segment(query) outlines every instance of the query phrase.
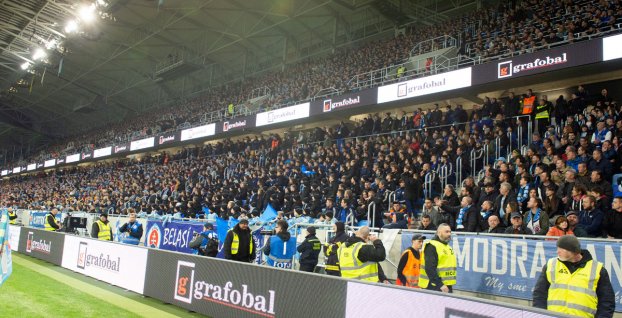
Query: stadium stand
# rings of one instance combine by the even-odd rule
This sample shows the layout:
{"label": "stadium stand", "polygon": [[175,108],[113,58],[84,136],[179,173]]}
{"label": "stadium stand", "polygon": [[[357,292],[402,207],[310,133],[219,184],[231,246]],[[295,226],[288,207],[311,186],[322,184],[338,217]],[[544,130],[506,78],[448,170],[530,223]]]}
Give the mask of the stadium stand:
{"label": "stadium stand", "polygon": [[[289,219],[307,215],[320,223],[326,219],[326,212],[331,211],[335,219],[356,223],[366,221],[378,226],[391,221],[385,217],[394,201],[405,204],[414,228],[425,197],[439,197],[438,206],[447,213],[465,196],[470,196],[478,212],[487,200],[493,210],[476,215],[468,231],[487,231],[487,217],[493,214],[500,216],[504,226],[510,226],[508,204],[516,204],[529,224],[530,197],[540,199],[541,217],[545,215],[552,220],[571,211],[579,215],[578,228],[589,229],[585,233],[575,229],[577,235],[621,238],[617,209],[622,208],[614,203],[614,211],[610,209],[613,199],[612,176],[620,172],[622,121],[619,104],[603,89],[601,94],[590,94],[580,87],[569,101],[559,98],[551,109],[558,126],[548,126],[546,131],[532,133],[531,142],[518,117],[504,117],[511,105],[520,105],[519,99],[489,100],[469,113],[462,108],[416,112],[403,118],[370,116],[353,127],[318,128],[295,137],[291,134],[254,137],[236,141],[227,140],[200,148],[187,148],[175,154],[163,153],[140,162],[128,160],[58,170],[54,173],[15,177],[0,187],[4,204],[30,209],[47,209],[57,205],[68,211],[108,212],[122,214],[130,206],[146,214],[173,215],[192,218],[205,217],[205,208],[223,218],[238,217],[243,213],[258,216],[269,204]],[[461,230],[458,214],[444,214],[455,229]],[[512,189],[505,195],[498,193],[506,181]]]}
{"label": "stadium stand", "polygon": [[[451,44],[459,47],[463,62],[480,63],[576,42],[618,32],[622,24],[622,11],[619,1],[607,1],[595,2],[582,0],[578,1],[522,1],[513,6],[506,4],[493,8],[481,9],[446,23],[417,29],[409,28],[406,33],[391,39],[367,43],[358,47],[342,48],[332,55],[305,61],[289,66],[284,70],[246,79],[244,83],[231,83],[211,90],[205,95],[197,97],[161,111],[142,114],[118,124],[68,138],[32,154],[26,154],[17,162],[9,162],[15,165],[23,165],[27,162],[65,156],[79,150],[92,150],[111,143],[135,140],[159,133],[212,122],[230,116],[227,111],[228,104],[237,105],[233,116],[294,104],[315,98],[327,88],[331,88],[331,93],[361,89],[359,82],[367,83],[365,87],[377,86],[387,81],[373,81],[374,74],[390,68],[396,68],[410,59],[412,47],[419,46],[419,54],[433,51],[450,39],[458,39]],[[445,70],[426,65],[425,71],[412,70],[405,73],[402,80]],[[252,99],[263,96],[260,106],[251,111],[248,106]],[[428,40],[442,38],[441,43]],[[397,80],[393,75],[390,80]]]}

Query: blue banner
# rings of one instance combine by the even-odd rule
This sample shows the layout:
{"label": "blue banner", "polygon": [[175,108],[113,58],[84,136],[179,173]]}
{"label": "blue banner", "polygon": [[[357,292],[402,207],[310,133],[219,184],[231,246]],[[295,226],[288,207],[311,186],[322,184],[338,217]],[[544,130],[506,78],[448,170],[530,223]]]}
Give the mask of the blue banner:
{"label": "blue banner", "polygon": [[0,210],[0,286],[8,279],[12,272],[12,266],[11,249],[9,245],[9,219],[7,210]]}
{"label": "blue banner", "polygon": [[147,231],[145,245],[149,247],[162,249],[192,254],[196,250],[189,248],[189,244],[192,240],[195,233],[201,233],[203,230],[203,223],[199,222],[191,222],[175,221],[163,223],[162,221],[155,221],[149,220],[147,223]]}
{"label": "blue banner", "polygon": [[[46,217],[49,212],[43,211],[45,212],[30,212],[30,220],[29,224],[31,227],[40,228],[44,228],[44,226],[46,221]],[[56,216],[57,221],[61,223],[61,215],[59,212]]]}
{"label": "blue banner", "polygon": [[[532,240],[523,239],[480,236],[453,235],[452,246],[458,262],[458,278],[456,288],[460,290],[497,295],[530,300],[536,282],[547,260],[557,256],[556,241]],[[581,240],[582,248],[588,250],[596,260],[602,262],[610,277],[616,296],[616,311],[622,311],[622,245],[615,243],[588,241]],[[412,233],[402,233],[402,251],[411,246]]]}
{"label": "blue banner", "polygon": [[263,213],[259,216],[259,220],[265,223],[274,220],[277,216],[278,214],[276,210],[275,210],[269,203]]}
{"label": "blue banner", "polygon": [[263,227],[261,227],[252,232],[253,238],[256,248],[256,254],[255,263],[258,264],[262,264],[263,258],[263,253],[261,250],[264,244],[264,237],[261,233],[261,231]]}

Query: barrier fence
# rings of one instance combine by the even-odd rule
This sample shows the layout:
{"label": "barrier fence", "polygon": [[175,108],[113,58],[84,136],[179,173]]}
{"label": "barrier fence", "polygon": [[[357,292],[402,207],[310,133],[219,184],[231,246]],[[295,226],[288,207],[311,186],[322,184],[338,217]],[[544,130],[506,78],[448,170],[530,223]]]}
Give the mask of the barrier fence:
{"label": "barrier fence", "polygon": [[[307,315],[333,317],[352,317],[388,315],[403,316],[407,313],[421,313],[431,317],[498,317],[502,315],[513,317],[560,317],[550,312],[468,297],[450,295],[389,285],[357,282],[329,276],[235,262],[131,245],[126,245],[59,233],[47,232],[36,228],[10,226],[10,231],[20,237],[17,247],[20,253],[45,260],[90,277],[202,314],[219,317],[298,317]],[[396,301],[369,301],[369,294],[378,299],[392,299]]]}
{"label": "barrier fence", "polygon": [[[480,235],[476,233],[455,233],[453,237],[453,247],[458,259],[458,282],[456,289],[471,292],[488,294],[530,300],[535,283],[547,259],[556,256],[556,243],[550,237],[534,236]],[[167,222],[142,219],[144,230],[141,246],[191,254],[196,252],[188,246],[194,234],[202,232],[204,222],[175,220]],[[65,245],[65,235],[61,233],[41,231],[28,227],[12,227],[10,239],[15,250],[61,266],[61,259],[58,253],[52,253],[52,250]],[[589,251],[595,259],[602,262],[609,273],[616,295],[616,311],[622,312],[622,245],[617,241],[607,240],[581,239],[583,247]],[[395,279],[397,266],[401,252],[410,246],[412,235],[419,231],[371,228],[378,234],[387,251],[387,259],[384,263],[385,274],[391,279]],[[290,231],[299,245],[305,239],[305,227],[312,226],[318,228],[317,237],[323,242],[328,242],[334,234],[331,225],[301,223],[292,225]],[[263,264],[264,258],[261,249],[270,236],[262,234],[263,226],[252,226],[253,237],[257,250],[256,264]],[[214,231],[218,233],[220,238],[220,250],[219,257],[223,258],[222,247],[227,230],[235,224],[214,222]],[[324,257],[321,252],[318,265],[323,268]],[[351,233],[360,227],[347,226],[347,230]],[[100,243],[91,245],[90,249],[99,248]],[[431,238],[434,232],[422,232]],[[111,217],[121,220],[126,217]],[[295,264],[299,254],[293,260]],[[78,236],[67,236],[73,239]]]}

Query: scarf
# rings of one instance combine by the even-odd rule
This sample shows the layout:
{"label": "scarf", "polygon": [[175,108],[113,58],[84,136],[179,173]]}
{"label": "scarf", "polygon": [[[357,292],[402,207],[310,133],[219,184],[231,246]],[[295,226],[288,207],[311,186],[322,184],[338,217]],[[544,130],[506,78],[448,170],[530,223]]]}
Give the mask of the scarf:
{"label": "scarf", "polygon": [[541,228],[539,220],[540,218],[541,210],[542,209],[538,208],[534,216],[532,217],[533,214],[530,210],[527,215],[526,224],[527,222],[527,227],[530,228],[533,232],[535,234],[540,231]]}
{"label": "scarf", "polygon": [[456,220],[456,229],[464,229],[463,221],[466,213],[470,207],[471,206],[467,206],[460,209],[458,216]]}

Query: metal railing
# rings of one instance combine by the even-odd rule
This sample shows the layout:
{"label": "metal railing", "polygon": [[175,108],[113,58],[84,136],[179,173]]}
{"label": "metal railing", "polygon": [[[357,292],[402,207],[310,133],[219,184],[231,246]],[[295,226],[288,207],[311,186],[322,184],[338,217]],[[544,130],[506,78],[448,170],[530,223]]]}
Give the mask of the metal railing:
{"label": "metal railing", "polygon": [[458,46],[458,40],[453,37],[448,35],[438,37],[422,41],[414,45],[410,52],[410,57],[428,53],[438,50]]}

